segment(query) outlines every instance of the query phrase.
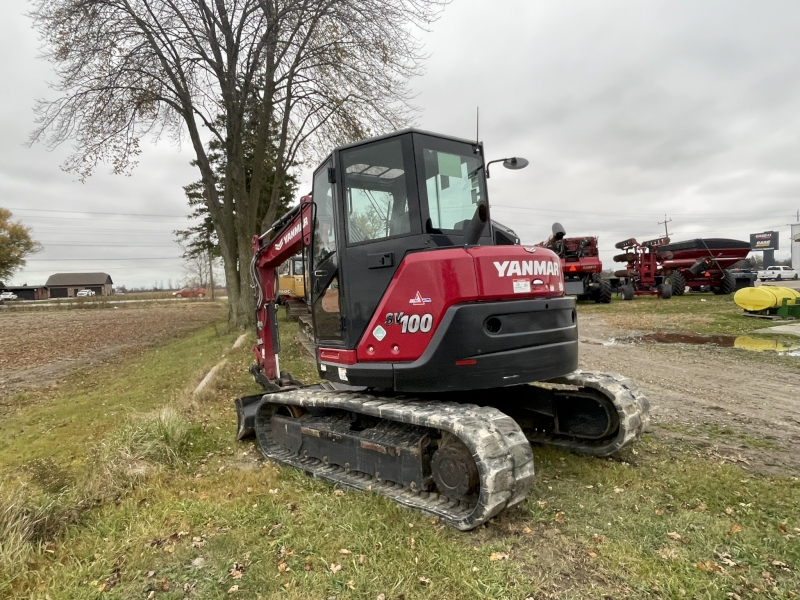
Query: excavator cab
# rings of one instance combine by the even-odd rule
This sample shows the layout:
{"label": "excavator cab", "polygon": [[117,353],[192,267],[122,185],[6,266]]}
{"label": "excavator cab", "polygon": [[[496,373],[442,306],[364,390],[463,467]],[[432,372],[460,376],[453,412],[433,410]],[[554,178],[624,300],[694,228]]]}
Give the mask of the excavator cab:
{"label": "excavator cab", "polygon": [[[333,348],[355,348],[403,258],[409,253],[433,248],[463,245],[466,232],[480,202],[487,197],[482,145],[416,131],[406,131],[359,143],[336,148],[314,174],[312,196],[316,211],[310,257],[311,305],[318,345]],[[481,245],[492,245],[492,228],[489,224],[476,242]]]}

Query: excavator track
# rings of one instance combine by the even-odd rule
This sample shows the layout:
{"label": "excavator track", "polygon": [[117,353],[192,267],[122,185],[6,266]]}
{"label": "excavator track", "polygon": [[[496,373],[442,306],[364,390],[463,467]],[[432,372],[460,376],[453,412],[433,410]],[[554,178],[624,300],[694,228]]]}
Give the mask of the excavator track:
{"label": "excavator track", "polygon": [[616,373],[607,373],[588,371],[576,371],[564,377],[553,380],[548,383],[565,385],[594,395],[598,400],[608,403],[613,407],[618,426],[606,436],[596,440],[588,440],[566,435],[541,435],[525,431],[529,439],[535,443],[561,447],[579,453],[603,457],[612,455],[640,438],[650,424],[650,403],[635,381]]}
{"label": "excavator track", "polygon": [[[339,390],[328,384],[289,389],[236,400],[239,417],[239,439],[255,435],[264,457],[305,471],[311,475],[353,489],[374,491],[401,504],[436,516],[460,530],[470,530],[523,501],[532,486],[534,471],[531,444],[561,447],[577,453],[606,457],[638,440],[649,425],[649,401],[633,381],[616,373],[579,371],[542,384],[520,385],[459,395],[476,403],[455,402],[452,395],[435,395],[422,399],[362,390]],[[476,466],[477,492],[469,497],[443,494],[431,474],[433,462],[430,455],[449,439],[455,439],[466,447],[467,457]],[[594,412],[587,410],[570,430],[566,419],[558,420],[559,409],[572,416],[577,410],[567,403],[575,400],[592,403]],[[555,425],[541,428],[529,415],[549,412]],[[599,427],[591,422],[587,431],[587,418],[604,413],[608,422]],[[364,427],[353,427],[350,420],[368,419]],[[485,398],[503,398],[487,404]]]}
{"label": "excavator track", "polygon": [[[264,395],[255,416],[255,434],[262,452],[268,459],[303,470],[315,477],[328,480],[349,488],[374,491],[404,505],[438,517],[460,530],[473,529],[505,510],[523,501],[532,486],[534,474],[533,455],[529,442],[515,421],[495,408],[435,400],[425,400],[403,397],[389,397],[360,392],[299,389]],[[402,438],[415,438],[427,432],[442,439],[454,437],[468,449],[477,468],[479,488],[472,500],[456,499],[437,492],[432,486],[419,481],[405,485],[383,478],[379,472],[368,473],[351,469],[349,463],[335,464],[325,456],[312,457],[299,447],[293,450],[274,438],[289,429],[290,421],[285,426],[273,421],[279,418],[280,413],[298,416],[309,412],[328,415],[340,413],[359,415],[386,423]],[[365,448],[374,450],[376,459],[391,461],[393,456],[400,456],[400,444],[375,443],[375,438],[356,437],[360,453]],[[322,431],[300,426],[308,442],[313,443],[329,434]],[[332,437],[339,440],[350,435]]]}

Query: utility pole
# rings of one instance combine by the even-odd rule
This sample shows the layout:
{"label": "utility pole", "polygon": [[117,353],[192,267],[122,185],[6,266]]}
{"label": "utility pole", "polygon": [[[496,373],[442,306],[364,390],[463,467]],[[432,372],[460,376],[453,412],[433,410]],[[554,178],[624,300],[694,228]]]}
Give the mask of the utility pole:
{"label": "utility pole", "polygon": [[665,221],[661,222],[658,222],[658,224],[664,224],[665,226],[665,237],[669,237],[668,229],[668,225],[667,224],[672,221],[672,218],[668,219],[666,213],[665,215]]}

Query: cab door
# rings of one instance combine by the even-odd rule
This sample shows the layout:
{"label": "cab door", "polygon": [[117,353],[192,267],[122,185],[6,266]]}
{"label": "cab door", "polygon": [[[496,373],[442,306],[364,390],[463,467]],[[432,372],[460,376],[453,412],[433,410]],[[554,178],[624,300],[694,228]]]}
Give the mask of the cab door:
{"label": "cab door", "polygon": [[337,190],[341,196],[338,205],[342,236],[340,243],[343,280],[347,303],[343,304],[346,328],[345,335],[346,347],[352,349],[356,347],[405,255],[410,251],[426,248],[426,240],[422,234],[412,140],[412,135],[405,133],[337,151]]}
{"label": "cab door", "polygon": [[309,272],[311,308],[317,345],[342,346],[343,335],[342,307],[343,301],[340,283],[339,258],[337,243],[337,220],[335,206],[335,187],[329,182],[328,171],[332,166],[332,161],[326,161],[315,174],[313,181],[313,198],[315,213]]}

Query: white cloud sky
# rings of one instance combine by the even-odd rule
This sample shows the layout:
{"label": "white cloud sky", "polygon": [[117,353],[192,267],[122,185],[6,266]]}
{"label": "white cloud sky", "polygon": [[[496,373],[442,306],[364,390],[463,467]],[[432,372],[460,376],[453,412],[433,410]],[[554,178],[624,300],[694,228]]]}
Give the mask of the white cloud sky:
{"label": "white cloud sky", "polygon": [[[515,229],[526,243],[546,239],[553,221],[560,221],[571,235],[599,235],[605,267],[612,268],[613,243],[628,237],[647,239],[662,235],[664,215],[668,214],[673,241],[702,236],[748,239],[748,234],[775,228],[781,232],[780,258],[788,256],[789,227],[800,204],[800,57],[798,42],[800,4],[792,1],[567,1],[455,0],[424,37],[429,56],[426,75],[412,82],[421,111],[417,121],[421,128],[469,138],[475,136],[475,107],[481,106],[481,134],[489,159],[519,154],[532,163],[523,171],[494,170],[489,189],[494,218]],[[33,99],[52,94],[44,84],[53,75],[48,65],[37,58],[37,38],[25,16],[25,0],[6,0],[0,31],[0,50],[6,59],[0,66],[0,203],[29,225],[46,247],[14,281],[41,284],[50,273],[62,270],[104,270],[119,284],[144,285],[183,277],[179,250],[170,231],[184,225],[187,208],[181,187],[197,178],[189,146],[181,152],[167,140],[145,147],[139,166],[130,177],[112,175],[103,168],[83,185],[59,169],[68,149],[47,152],[42,146],[22,146],[33,126]],[[172,215],[147,217],[47,212],[56,210]],[[304,172],[302,191],[310,187],[310,177]]]}

